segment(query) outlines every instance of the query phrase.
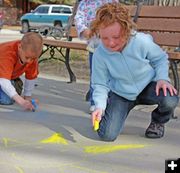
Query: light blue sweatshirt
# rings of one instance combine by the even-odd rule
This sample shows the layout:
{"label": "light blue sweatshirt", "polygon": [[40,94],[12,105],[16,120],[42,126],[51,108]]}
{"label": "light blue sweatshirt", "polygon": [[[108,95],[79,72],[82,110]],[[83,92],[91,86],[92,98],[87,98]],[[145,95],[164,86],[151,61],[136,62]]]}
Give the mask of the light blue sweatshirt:
{"label": "light blue sweatshirt", "polygon": [[120,52],[113,52],[104,47],[103,43],[100,43],[93,56],[92,83],[94,90],[93,95],[93,99],[95,103],[96,108],[101,108],[105,111],[108,94],[110,90],[118,95],[123,97],[129,100],[135,100],[140,93],[151,81],[164,80],[169,81],[168,72],[169,66],[168,55],[158,45],[154,43],[152,37],[148,34],[138,32],[131,36],[131,37],[124,49]]}

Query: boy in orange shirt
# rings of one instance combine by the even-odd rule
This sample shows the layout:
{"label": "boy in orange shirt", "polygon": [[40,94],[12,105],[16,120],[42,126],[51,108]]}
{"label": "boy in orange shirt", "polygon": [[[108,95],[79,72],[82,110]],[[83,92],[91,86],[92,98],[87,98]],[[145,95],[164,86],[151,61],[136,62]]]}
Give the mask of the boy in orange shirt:
{"label": "boy in orange shirt", "polygon": [[[0,58],[0,104],[2,104],[9,105],[14,103],[14,101],[26,110],[30,110],[30,111],[34,110],[34,106],[32,105],[31,100],[32,91],[34,88],[35,79],[37,78],[38,72],[38,58],[40,55],[42,51],[43,46],[43,42],[42,38],[39,34],[31,32],[26,34],[25,34],[21,40],[8,42],[0,44],[0,53],[1,51]],[[17,79],[24,73],[25,73],[24,94],[24,96],[21,96],[21,91],[18,91],[18,87],[15,85],[21,81]]]}

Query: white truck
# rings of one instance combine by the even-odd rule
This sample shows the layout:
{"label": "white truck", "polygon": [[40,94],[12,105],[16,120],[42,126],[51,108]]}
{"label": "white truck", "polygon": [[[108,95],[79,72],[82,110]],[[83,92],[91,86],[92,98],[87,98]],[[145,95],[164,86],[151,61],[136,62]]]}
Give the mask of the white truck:
{"label": "white truck", "polygon": [[45,4],[47,5],[42,5],[38,6],[35,10],[33,10],[29,13],[24,14],[21,18],[20,20],[21,20],[22,31],[20,32],[24,33],[28,32],[32,30],[37,30],[43,26],[51,26],[60,27],[64,27],[67,25],[69,18],[72,14],[73,7],[71,6],[65,5],[49,4]]}

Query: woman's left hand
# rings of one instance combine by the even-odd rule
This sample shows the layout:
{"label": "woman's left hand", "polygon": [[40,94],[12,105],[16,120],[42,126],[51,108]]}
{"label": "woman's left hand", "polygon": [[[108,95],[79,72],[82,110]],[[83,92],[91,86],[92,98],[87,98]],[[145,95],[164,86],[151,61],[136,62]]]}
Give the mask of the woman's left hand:
{"label": "woman's left hand", "polygon": [[159,80],[157,81],[156,90],[156,95],[158,96],[161,88],[163,90],[164,96],[167,96],[167,90],[169,90],[171,96],[176,95],[177,95],[178,92],[177,91],[172,84],[167,81],[163,80]]}

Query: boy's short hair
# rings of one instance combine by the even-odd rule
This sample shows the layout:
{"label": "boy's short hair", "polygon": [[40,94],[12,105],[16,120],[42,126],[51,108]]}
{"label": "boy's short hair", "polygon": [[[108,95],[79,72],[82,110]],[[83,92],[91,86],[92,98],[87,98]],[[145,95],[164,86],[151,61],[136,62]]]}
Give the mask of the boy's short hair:
{"label": "boy's short hair", "polygon": [[43,40],[41,36],[40,35],[40,34],[34,32],[31,32],[27,33],[22,37],[21,42],[22,49],[25,51],[28,50],[34,52],[34,53],[38,53],[38,52],[42,51],[43,44]]}

